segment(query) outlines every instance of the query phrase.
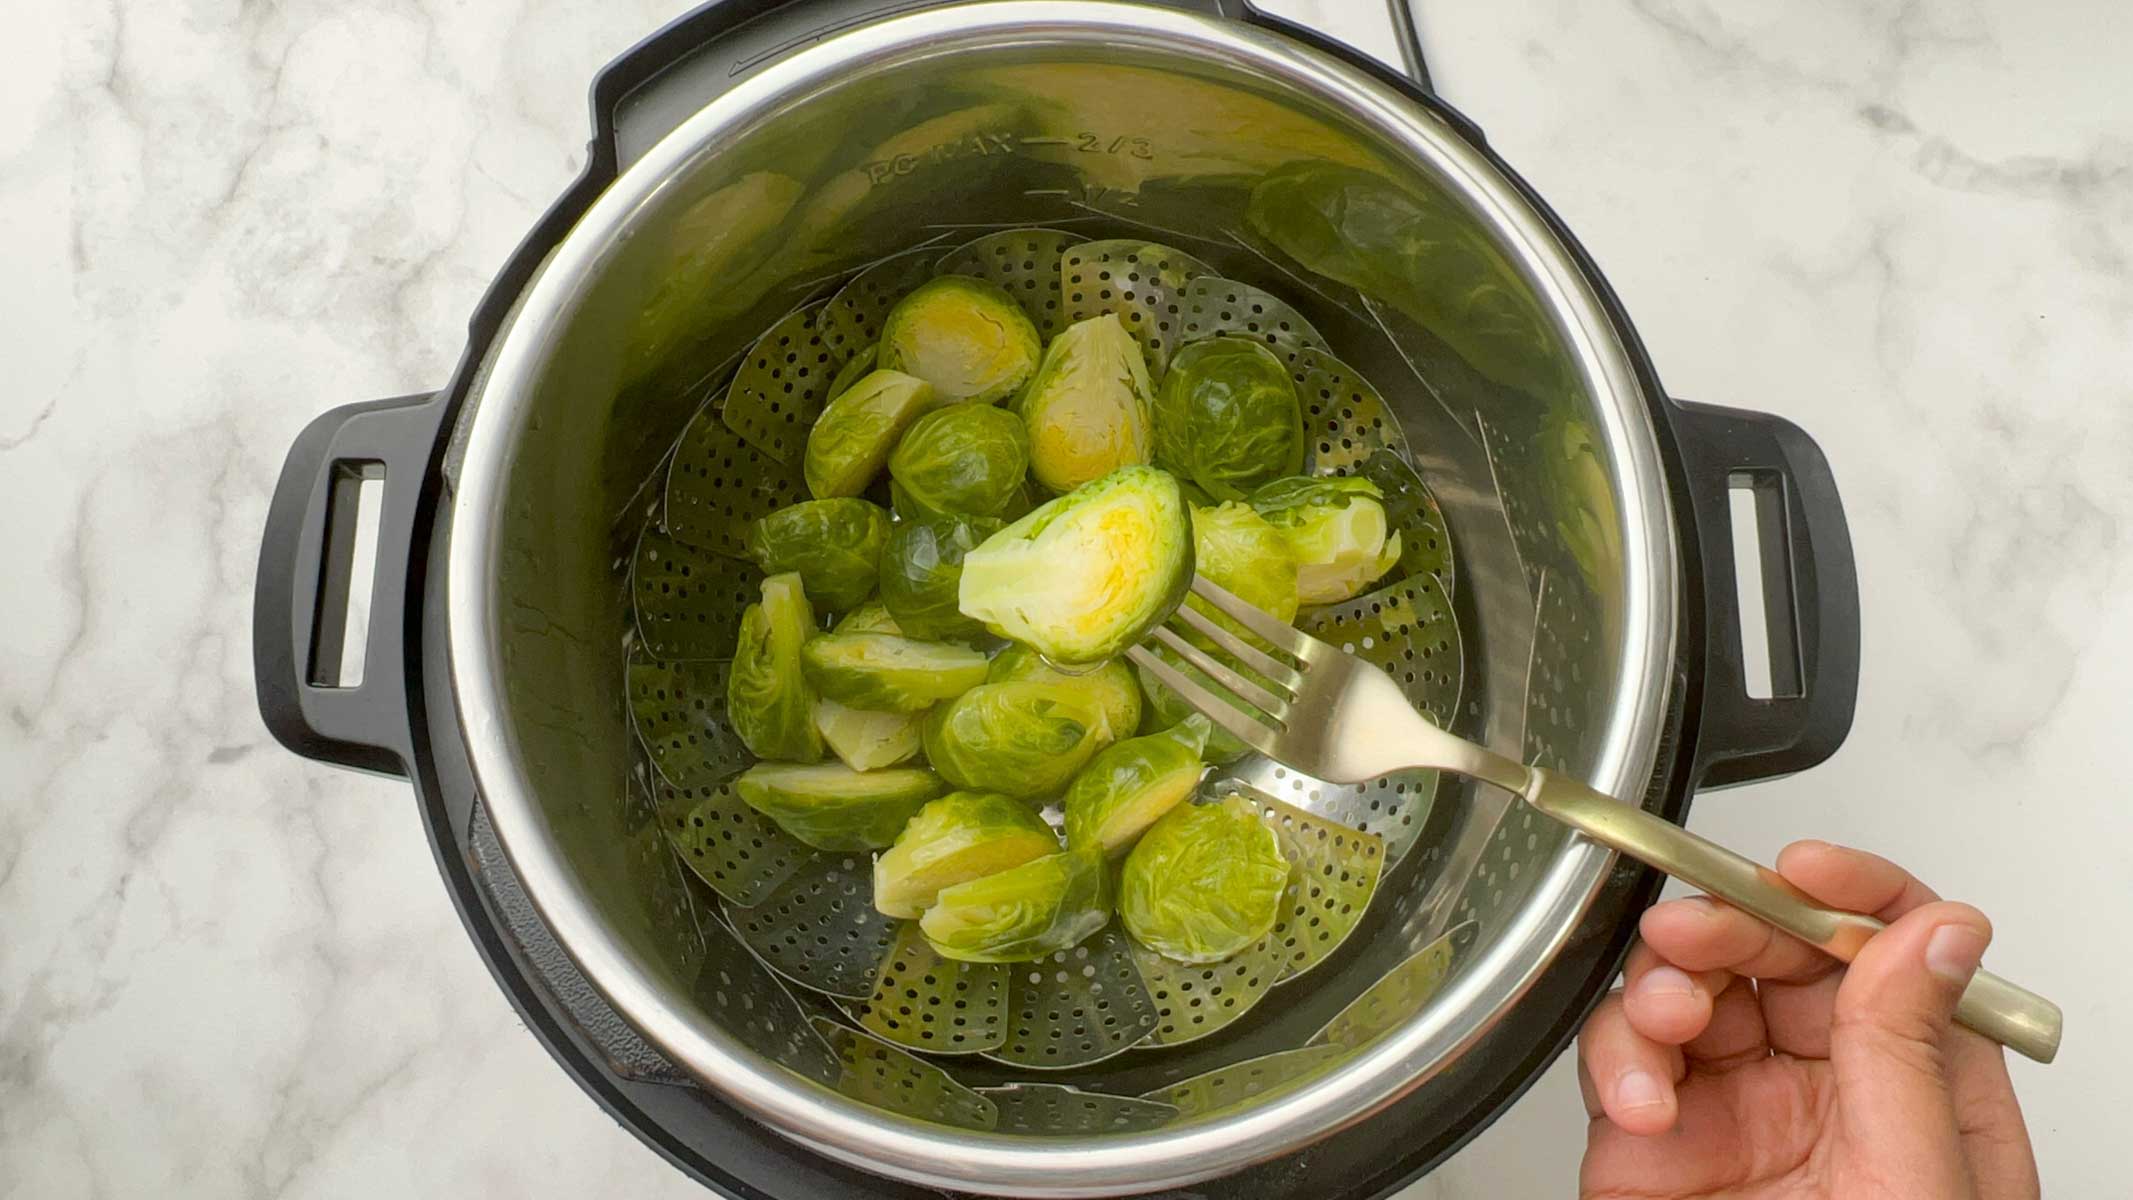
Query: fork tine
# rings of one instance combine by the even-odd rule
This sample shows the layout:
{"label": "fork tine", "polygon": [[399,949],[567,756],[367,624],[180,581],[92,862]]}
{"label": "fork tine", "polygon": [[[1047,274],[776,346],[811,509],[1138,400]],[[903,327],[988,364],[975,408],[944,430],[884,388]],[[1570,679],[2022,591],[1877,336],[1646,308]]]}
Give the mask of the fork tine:
{"label": "fork tine", "polygon": [[1307,636],[1212,582],[1204,576],[1196,574],[1191,585],[1194,593],[1279,650],[1300,661],[1304,661],[1307,645]]}
{"label": "fork tine", "polygon": [[1302,678],[1294,669],[1254,646],[1200,611],[1189,606],[1181,606],[1174,615],[1236,657],[1244,667],[1273,681],[1276,685],[1293,694],[1301,688]]}
{"label": "fork tine", "polygon": [[1196,710],[1255,750],[1273,757],[1277,730],[1212,692],[1143,646],[1135,644],[1126,651],[1128,657],[1182,697]]}
{"label": "fork tine", "polygon": [[1168,627],[1159,627],[1152,631],[1154,637],[1201,671],[1216,683],[1231,690],[1241,699],[1278,720],[1282,718],[1288,706],[1289,697],[1276,694],[1225,663],[1204,652]]}

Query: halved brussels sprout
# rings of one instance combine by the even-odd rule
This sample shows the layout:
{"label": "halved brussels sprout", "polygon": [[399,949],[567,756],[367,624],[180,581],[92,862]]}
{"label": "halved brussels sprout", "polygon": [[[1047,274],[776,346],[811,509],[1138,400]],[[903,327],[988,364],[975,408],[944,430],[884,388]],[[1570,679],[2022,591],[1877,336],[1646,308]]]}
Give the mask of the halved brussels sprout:
{"label": "halved brussels sprout", "polygon": [[1138,730],[1143,703],[1132,672],[1122,660],[1112,660],[1095,669],[1071,674],[1052,667],[1038,654],[1024,645],[1010,645],[993,658],[987,677],[988,682],[1036,681],[1084,692],[1102,716],[1102,741],[1107,745]]}
{"label": "halved brussels sprout", "polygon": [[1222,336],[1186,346],[1173,358],[1154,406],[1157,463],[1194,482],[1220,501],[1242,500],[1256,486],[1302,470],[1306,443],[1295,384],[1283,360],[1256,340]]}
{"label": "halved brussels sprout", "polygon": [[1062,800],[1068,847],[1115,855],[1129,847],[1154,823],[1194,793],[1205,767],[1201,756],[1213,725],[1203,716],[1195,714],[1166,731],[1121,742],[1098,753],[1070,785]]}
{"label": "halved brussels sprout", "polygon": [[1362,477],[1297,477],[1276,480],[1253,492],[1249,504],[1280,532],[1297,566],[1299,599],[1308,604],[1334,603],[1352,598],[1381,577],[1399,561],[1401,549],[1398,533],[1391,533],[1379,488]]}
{"label": "halved brussels sprout", "polygon": [[1149,463],[1153,453],[1152,387],[1140,347],[1116,314],[1109,313],[1071,325],[1048,346],[1040,369],[1017,403],[1029,433],[1032,473],[1039,483],[1056,492],[1067,492],[1125,466]]}
{"label": "halved brussels sprout", "polygon": [[[1299,606],[1298,571],[1289,547],[1279,532],[1245,503],[1226,502],[1214,508],[1192,509],[1197,573],[1282,622],[1293,623]],[[1195,596],[1187,596],[1186,604],[1241,636],[1250,637],[1243,626]],[[1197,633],[1191,639],[1203,646],[1209,644]]]}
{"label": "halved brussels sprout", "polygon": [[951,275],[934,279],[915,290],[892,309],[884,320],[879,366],[919,377],[932,385],[943,402],[991,403],[1014,396],[1036,370],[1042,349],[1040,335],[1020,305],[997,285],[972,277]]}
{"label": "halved brussels sprout", "polygon": [[1054,663],[1070,666],[1103,662],[1137,642],[1173,612],[1190,587],[1194,569],[1192,524],[1174,478],[1150,466],[1127,467],[1046,504],[997,533],[965,558],[959,607],[997,635],[1029,645]]}
{"label": "halved brussels sprout", "polygon": [[815,723],[830,751],[847,766],[856,771],[872,771],[902,763],[914,757],[922,747],[923,713],[908,714],[853,708],[832,700],[818,699],[815,709]]}
{"label": "halved brussels sprout", "polygon": [[941,514],[898,523],[891,531],[882,556],[879,585],[881,601],[898,624],[913,637],[947,640],[968,640],[984,636],[983,624],[963,614],[958,605],[964,557],[1003,525],[999,520]]}
{"label": "halved brussels sprout", "polygon": [[797,572],[804,582],[808,596],[835,612],[847,611],[865,601],[874,590],[881,550],[890,529],[889,515],[877,505],[852,497],[802,502],[766,515],[749,526],[748,553],[765,573]]}
{"label": "halved brussels sprout", "polygon": [[882,633],[901,636],[903,631],[883,604],[878,599],[869,601],[850,611],[835,624],[834,631],[841,634]]}
{"label": "halved brussels sprout", "polygon": [[895,372],[878,370],[867,375],[827,404],[809,433],[804,460],[804,475],[811,494],[820,499],[856,496],[870,485],[907,428],[932,402],[932,389],[920,379]]}
{"label": "halved brussels sprout", "polygon": [[806,643],[801,656],[807,679],[820,695],[851,707],[888,712],[915,713],[955,697],[984,682],[989,665],[985,655],[967,647],[880,633],[839,633],[817,636]]}
{"label": "halved brussels sprout", "polygon": [[[959,405],[925,414],[913,423],[889,456],[889,470],[895,486],[917,511],[995,517],[1020,500],[1029,465],[1029,439],[1022,421],[1012,411],[981,405]],[[921,513],[902,512],[908,519]]]}
{"label": "halved brussels sprout", "polygon": [[895,918],[915,918],[932,905],[942,889],[991,875],[1060,851],[1059,836],[1036,811],[1023,802],[994,793],[955,792],[931,801],[910,820],[891,848],[875,859],[873,897],[876,910]]}
{"label": "halved brussels sprout", "polygon": [[876,370],[878,358],[878,345],[870,345],[841,366],[833,379],[825,400],[826,404],[832,402],[858,382]]}
{"label": "halved brussels sprout", "polygon": [[1120,879],[1119,912],[1127,931],[1146,948],[1188,965],[1214,962],[1230,957],[1264,936],[1277,921],[1290,870],[1275,833],[1245,800],[1233,796],[1219,803],[1180,805],[1154,824],[1128,854]]}
{"label": "halved brussels sprout", "polygon": [[920,928],[934,949],[946,958],[972,962],[1031,962],[1072,947],[1099,931],[1111,918],[1108,871],[1100,855],[1069,850],[941,890],[934,905],[920,918]]}
{"label": "halved brussels sprout", "polygon": [[924,735],[925,752],[933,767],[958,787],[1026,798],[1050,796],[1061,790],[1097,750],[1104,718],[1085,692],[1047,683],[1012,682],[979,685],[937,709],[927,719]]}
{"label": "halved brussels sprout", "polygon": [[799,765],[763,763],[750,768],[735,780],[736,792],[750,806],[811,847],[833,851],[860,851],[890,846],[909,820],[929,801],[946,791],[940,779],[931,771],[912,767],[860,772],[840,764]]}
{"label": "halved brussels sprout", "polygon": [[761,586],[761,601],[745,609],[728,681],[729,720],[745,746],[758,757],[813,764],[823,756],[823,745],[813,719],[815,695],[802,666],[802,647],[816,632],[815,619],[799,574],[787,573],[766,577]]}
{"label": "halved brussels sprout", "polygon": [[[1141,690],[1146,700],[1143,730],[1157,733],[1171,728],[1199,714],[1184,698],[1163,683],[1144,667],[1136,665],[1135,670]],[[1202,753],[1204,762],[1226,766],[1251,753],[1250,747],[1223,728],[1213,727]],[[1248,707],[1231,692],[1217,684],[1166,647],[1152,646],[1152,651],[1166,663],[1239,708]]]}

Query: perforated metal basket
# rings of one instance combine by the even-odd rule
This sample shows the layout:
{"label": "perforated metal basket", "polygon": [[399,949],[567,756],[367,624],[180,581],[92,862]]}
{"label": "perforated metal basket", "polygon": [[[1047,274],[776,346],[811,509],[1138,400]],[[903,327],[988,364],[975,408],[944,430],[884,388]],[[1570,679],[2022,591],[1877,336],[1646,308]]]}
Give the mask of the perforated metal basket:
{"label": "perforated metal basket", "polygon": [[[1094,312],[1119,312],[1158,369],[1179,346],[1212,335],[1257,337],[1290,364],[1304,399],[1313,470],[1367,474],[1390,496],[1405,552],[1385,588],[1305,616],[1307,629],[1391,669],[1418,705],[1463,733],[1628,794],[1679,802],[1685,767],[1657,777],[1703,688],[1702,534],[1683,546],[1647,376],[1594,278],[1532,200],[1460,130],[1381,79],[1282,35],[1211,16],[1086,0],[994,0],[840,24],[745,60],[746,78],[639,153],[548,254],[472,381],[452,449],[438,631],[450,668],[424,676],[433,711],[456,716],[478,809],[530,906],[512,920],[553,940],[653,1063],[639,1078],[693,1080],[797,1148],[912,1184],[997,1195],[1119,1195],[1180,1186],[1295,1153],[1397,1100],[1422,1105],[1547,971],[1611,876],[1610,856],[1480,788],[1420,772],[1341,789],[1247,758],[1210,785],[1255,802],[1297,863],[1281,926],[1235,960],[1191,969],[1148,954],[1113,929],[1041,964],[951,964],[871,908],[866,857],[810,851],[735,800],[736,744],[720,722],[725,654],[758,575],[736,557],[745,520],[805,497],[796,466],[809,423],[898,297],[939,270],[988,276],[1026,304],[1047,334]],[[1269,217],[1269,194],[1302,178],[1329,180],[1343,235]],[[310,728],[334,724],[325,702],[303,709]]]}

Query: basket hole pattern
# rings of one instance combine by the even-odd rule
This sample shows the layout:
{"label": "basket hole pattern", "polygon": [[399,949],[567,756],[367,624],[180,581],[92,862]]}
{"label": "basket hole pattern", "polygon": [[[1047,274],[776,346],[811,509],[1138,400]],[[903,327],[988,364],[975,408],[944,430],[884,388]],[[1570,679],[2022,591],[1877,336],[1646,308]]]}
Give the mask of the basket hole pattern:
{"label": "basket hole pattern", "polygon": [[860,856],[819,854],[756,906],[731,914],[737,935],[776,971],[797,984],[834,996],[859,1000],[870,995],[879,966],[895,939],[898,923],[873,908],[869,863]]}
{"label": "basket hole pattern", "polygon": [[1561,557],[1553,551],[1559,540],[1542,504],[1539,476],[1528,456],[1517,453],[1518,444],[1501,423],[1478,409],[1475,415],[1492,472],[1493,480],[1529,588],[1538,602],[1541,576],[1548,564]]}
{"label": "basket hole pattern", "polygon": [[818,1016],[814,1028],[831,1045],[840,1069],[836,1087],[849,1098],[910,1117],[974,1130],[991,1130],[997,1126],[997,1110],[991,1100],[959,1084],[942,1069],[897,1048]]}
{"label": "basket hole pattern", "polygon": [[1158,1018],[1153,1040],[1160,1044],[1173,1045],[1190,1041],[1218,1031],[1250,1011],[1279,980],[1283,969],[1283,952],[1276,934],[1272,931],[1252,946],[1220,964],[1184,965],[1137,946],[1133,954]]}
{"label": "basket hole pattern", "polygon": [[1344,602],[1311,610],[1298,621],[1299,628],[1389,672],[1407,696],[1441,726],[1449,726],[1457,711],[1463,668],[1461,639],[1448,597],[1435,575],[1415,576]]}
{"label": "basket hole pattern", "polygon": [[1086,1091],[1067,1086],[1036,1083],[1017,1084],[977,1090],[997,1106],[999,1132],[1056,1136],[1080,1136],[1137,1132],[1158,1128],[1177,1116],[1178,1110],[1166,1102]]}
{"label": "basket hole pattern", "polygon": [[721,413],[722,421],[746,442],[780,463],[795,464],[801,460],[809,431],[820,414],[843,357],[833,351],[816,323],[821,305],[795,311],[771,327],[744,358],[731,383]]}
{"label": "basket hole pattern", "polygon": [[780,982],[722,925],[714,920],[706,931],[707,957],[694,989],[697,1000],[719,1017],[721,1025],[738,1033],[744,1043],[788,1068],[827,1084],[834,1083],[839,1073],[833,1053],[812,1026],[804,1010]]}
{"label": "basket hole pattern", "polygon": [[1204,1116],[1263,1098],[1304,1081],[1346,1055],[1342,1046],[1320,1045],[1275,1053],[1228,1066],[1146,1093],[1143,1098],[1171,1103],[1179,1110],[1181,1120]]}
{"label": "basket hole pattern", "polygon": [[1389,450],[1403,458],[1408,454],[1404,435],[1374,387],[1329,354],[1305,350],[1294,373],[1303,413],[1307,445],[1307,471],[1319,474],[1345,474],[1358,469],[1377,450]]}
{"label": "basket hole pattern", "polygon": [[963,275],[985,279],[999,286],[1017,300],[1048,342],[1066,327],[1062,297],[1061,258],[1069,249],[1088,240],[1079,235],[1046,228],[1010,229],[985,236],[957,248],[939,260],[934,269],[936,275]]}
{"label": "basket hole pattern", "polygon": [[663,828],[686,865],[727,902],[744,907],[762,902],[817,854],[741,801],[730,777],[711,785],[681,787],[663,779],[655,783]]}
{"label": "basket hole pattern", "polygon": [[1159,380],[1167,368],[1184,312],[1183,290],[1192,279],[1212,272],[1203,264],[1180,251],[1151,243],[1132,241],[1089,242],[1067,250],[1060,263],[1066,317],[1068,324],[1115,312],[1142,347],[1151,378]]}
{"label": "basket hole pattern", "polygon": [[674,537],[693,546],[738,559],[746,556],[745,535],[751,522],[809,497],[800,469],[761,452],[725,425],[720,413],[706,409],[695,418],[679,443],[669,472],[666,508],[667,528]]}
{"label": "basket hole pattern", "polygon": [[662,663],[636,657],[627,668],[630,702],[636,733],[663,779],[683,787],[710,785],[746,767],[749,760],[746,750],[727,718],[726,685],[730,665],[722,662]]}
{"label": "basket hole pattern", "polygon": [[1287,363],[1292,371],[1302,370],[1305,350],[1330,351],[1327,342],[1300,313],[1274,296],[1250,285],[1208,274],[1190,281],[1185,290],[1178,340],[1180,345],[1216,336],[1244,336],[1261,342]]}
{"label": "basket hole pattern", "polygon": [[1333,821],[1380,837],[1384,841],[1386,871],[1399,863],[1420,837],[1432,809],[1440,783],[1440,774],[1432,770],[1400,771],[1361,785],[1337,785],[1316,779],[1267,760],[1260,760],[1233,773],[1229,778]]}
{"label": "basket hole pattern", "polygon": [[1398,579],[1425,573],[1436,575],[1448,597],[1456,592],[1455,556],[1449,530],[1439,502],[1406,458],[1384,450],[1372,454],[1360,465],[1360,473],[1378,486],[1384,494],[1391,526],[1401,537],[1401,557],[1396,569]]}
{"label": "basket hole pattern", "polygon": [[650,527],[640,537],[629,568],[633,605],[640,639],[653,657],[664,660],[730,659],[737,638],[741,616],[747,606],[758,599],[762,575],[752,564],[708,553]]}
{"label": "basket hole pattern", "polygon": [[861,1026],[886,1040],[911,1049],[944,1054],[972,1053],[999,1045],[1004,1037],[1008,968],[999,964],[964,963],[942,957],[928,944],[914,921],[900,924],[894,943],[883,959],[870,996],[858,1011]]}
{"label": "basket hole pattern", "polygon": [[879,342],[887,315],[899,302],[933,276],[934,251],[921,249],[904,252],[881,260],[860,271],[825,304],[820,322],[824,345],[840,364]]}
{"label": "basket hole pattern", "polygon": [[1016,1066],[1051,1069],[1085,1066],[1115,1055],[1146,1039],[1158,1025],[1156,1006],[1145,989],[1130,952],[1127,939],[1114,923],[1079,945],[1033,963],[1012,964],[1009,968],[1008,1033],[1004,1044],[987,1056]]}

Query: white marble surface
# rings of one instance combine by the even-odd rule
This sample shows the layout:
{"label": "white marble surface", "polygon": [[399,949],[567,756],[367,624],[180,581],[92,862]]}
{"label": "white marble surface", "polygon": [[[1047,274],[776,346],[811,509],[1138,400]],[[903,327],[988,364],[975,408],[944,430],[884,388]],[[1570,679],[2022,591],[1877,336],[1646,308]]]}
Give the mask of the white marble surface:
{"label": "white marble surface", "polygon": [[[519,1027],[450,913],[405,787],[304,765],[272,746],[254,714],[248,652],[250,580],[266,496],[290,438],[325,406],[430,387],[445,378],[478,290],[578,161],[590,72],[683,5],[676,0],[235,4],[16,0],[0,57],[0,498],[4,612],[0,629],[0,1196],[683,1196],[700,1194],[598,1113]],[[1562,212],[1611,274],[1675,394],[1793,415],[1826,446],[1848,498],[1866,598],[1866,661],[1858,728],[1836,761],[1803,777],[1704,799],[1694,825],[1760,855],[1811,834],[1883,849],[1999,920],[1995,967],[2062,1000],[2071,1032],[2059,1066],[2015,1068],[2054,1196],[2123,1195],[2122,1105],[2133,1042],[2118,1014],[2133,907],[2133,808],[2119,770],[2133,681],[2133,114],[2122,75],[2133,41],[2110,0],[1708,4],[1682,0],[1421,0],[1437,80]],[[1573,1085],[1562,1064],[1510,1115],[1412,1197],[1568,1195],[1584,1129]],[[1287,0],[1278,6],[1383,47],[1375,0]]]}

